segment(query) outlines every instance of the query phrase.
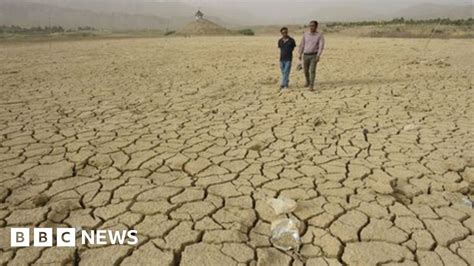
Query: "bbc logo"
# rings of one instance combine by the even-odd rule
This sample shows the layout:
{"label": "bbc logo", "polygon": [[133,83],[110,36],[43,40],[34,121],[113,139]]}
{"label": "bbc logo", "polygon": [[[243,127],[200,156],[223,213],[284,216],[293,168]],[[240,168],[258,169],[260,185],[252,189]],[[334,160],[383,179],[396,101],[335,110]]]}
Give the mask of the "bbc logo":
{"label": "bbc logo", "polygon": [[[53,247],[53,228],[33,228],[33,246],[40,247]],[[56,245],[64,247],[75,247],[75,242],[76,228],[56,228]],[[11,247],[26,247],[30,246],[30,228],[11,228]]]}
{"label": "bbc logo", "polygon": [[[56,228],[56,240],[55,245],[61,247],[76,247],[76,233],[80,233],[81,245],[91,244],[98,245],[105,245],[109,244],[114,245],[134,245],[138,244],[138,232],[135,230],[123,230],[119,231],[107,230],[77,230],[74,228]],[[33,228],[33,238],[32,245],[36,247],[52,247],[54,237],[52,228]],[[11,247],[26,247],[30,246],[30,228],[11,228],[11,233],[10,237]]]}

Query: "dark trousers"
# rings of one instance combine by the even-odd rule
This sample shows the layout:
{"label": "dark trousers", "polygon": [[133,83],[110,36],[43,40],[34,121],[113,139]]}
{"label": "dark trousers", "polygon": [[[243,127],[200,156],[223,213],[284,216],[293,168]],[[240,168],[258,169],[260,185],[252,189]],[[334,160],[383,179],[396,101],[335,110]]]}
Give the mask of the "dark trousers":
{"label": "dark trousers", "polygon": [[306,85],[313,87],[315,83],[316,74],[317,62],[316,63],[317,56],[316,54],[312,55],[306,55],[306,53],[303,57],[303,62],[304,70],[306,81]]}

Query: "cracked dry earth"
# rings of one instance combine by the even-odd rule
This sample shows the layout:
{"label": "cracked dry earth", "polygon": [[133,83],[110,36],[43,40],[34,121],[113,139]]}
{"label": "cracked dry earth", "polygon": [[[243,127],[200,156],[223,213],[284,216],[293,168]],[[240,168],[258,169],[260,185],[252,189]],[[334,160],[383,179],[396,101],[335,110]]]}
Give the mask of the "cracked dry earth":
{"label": "cracked dry earth", "polygon": [[[268,37],[235,37],[99,40],[39,43],[2,44],[0,72],[0,260],[2,264],[167,265],[474,265],[474,211],[462,200],[472,196],[474,186],[472,81],[474,57],[471,40],[433,40],[426,49],[427,40],[346,38],[328,35],[326,53],[319,66],[317,93],[304,91],[302,73],[294,71],[291,91],[279,94],[276,39]],[[86,229],[138,229],[138,246],[78,246],[74,248],[11,248],[9,244],[10,227],[79,227]],[[277,218],[265,200],[282,195],[295,199],[299,205],[293,214],[301,221],[302,244],[299,255],[285,253],[272,247],[269,239],[271,222]]]}

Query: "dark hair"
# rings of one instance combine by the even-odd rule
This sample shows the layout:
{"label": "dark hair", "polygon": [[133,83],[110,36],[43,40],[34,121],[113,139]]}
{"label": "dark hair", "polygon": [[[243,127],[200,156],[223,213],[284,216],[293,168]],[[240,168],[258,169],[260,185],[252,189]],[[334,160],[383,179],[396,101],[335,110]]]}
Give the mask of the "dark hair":
{"label": "dark hair", "polygon": [[310,26],[313,22],[317,27],[319,25],[318,21],[314,20],[313,19],[310,23]]}
{"label": "dark hair", "polygon": [[280,32],[284,31],[284,30],[288,31],[288,28],[286,27],[282,27],[280,30]]}

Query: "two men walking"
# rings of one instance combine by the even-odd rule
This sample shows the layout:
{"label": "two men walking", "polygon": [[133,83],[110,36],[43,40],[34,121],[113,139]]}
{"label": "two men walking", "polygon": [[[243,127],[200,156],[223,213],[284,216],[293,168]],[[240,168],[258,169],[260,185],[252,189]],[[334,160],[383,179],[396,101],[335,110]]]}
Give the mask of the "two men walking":
{"label": "two men walking", "polygon": [[[305,82],[305,87],[309,88],[312,92],[314,90],[316,75],[316,70],[318,62],[319,62],[324,49],[325,42],[323,34],[317,31],[318,27],[318,21],[310,21],[310,31],[304,33],[299,47],[299,58],[303,65],[306,83]],[[296,46],[294,39],[288,35],[288,29],[285,27],[281,29],[282,38],[278,41],[278,46],[280,49],[280,66],[282,73],[282,81],[280,89],[288,88],[289,82],[289,78],[291,71],[291,66],[293,50]]]}

